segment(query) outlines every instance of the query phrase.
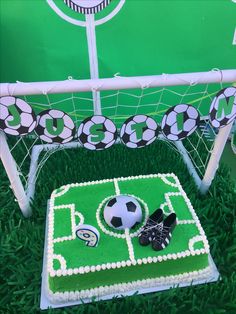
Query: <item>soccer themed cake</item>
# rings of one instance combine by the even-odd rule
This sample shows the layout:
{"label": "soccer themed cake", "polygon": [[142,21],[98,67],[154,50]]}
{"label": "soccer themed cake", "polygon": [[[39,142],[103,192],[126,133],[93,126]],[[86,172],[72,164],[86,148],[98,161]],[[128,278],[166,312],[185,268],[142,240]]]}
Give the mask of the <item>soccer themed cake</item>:
{"label": "soccer themed cake", "polygon": [[[184,1],[62,0],[27,1],[3,1],[0,15],[5,44],[1,47],[0,120],[0,169],[1,219],[1,287],[3,292],[0,303],[1,313],[30,313],[92,302],[114,299],[108,304],[81,306],[81,312],[89,312],[94,307],[98,313],[106,311],[114,312],[140,312],[141,307],[146,312],[174,312],[183,308],[187,314],[197,309],[203,313],[236,313],[232,295],[235,288],[233,253],[236,247],[234,233],[235,182],[233,160],[228,148],[230,138],[232,150],[236,155],[236,83],[235,52],[236,38],[234,1]],[[215,244],[212,254],[222,273],[222,283],[214,287],[194,288],[190,286],[218,281],[220,275],[210,253],[209,241]],[[115,298],[173,289],[162,296],[139,297],[132,300],[117,302]],[[206,235],[188,196],[193,199],[204,215]],[[28,218],[36,211],[36,217],[26,222],[18,217],[15,200],[24,217]],[[44,254],[41,254],[44,225],[45,225]],[[174,288],[189,286],[185,292]],[[38,303],[41,280],[40,309]]]}
{"label": "soccer themed cake", "polygon": [[47,288],[48,298],[54,303],[59,303],[109,295],[121,295],[129,291],[138,291],[144,288],[168,284],[175,285],[209,277],[211,270],[208,259],[209,247],[205,233],[193,208],[177,177],[173,174],[155,174],[116,178],[90,182],[71,184],[63,186],[52,193],[49,206],[47,252]]}

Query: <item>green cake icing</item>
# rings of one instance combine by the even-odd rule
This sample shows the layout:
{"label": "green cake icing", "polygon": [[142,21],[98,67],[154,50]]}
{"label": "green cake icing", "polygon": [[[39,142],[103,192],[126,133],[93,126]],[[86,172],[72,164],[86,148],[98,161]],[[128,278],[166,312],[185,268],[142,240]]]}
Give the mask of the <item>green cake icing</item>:
{"label": "green cake icing", "polygon": [[[210,270],[208,262],[209,246],[205,234],[188,198],[182,188],[177,177],[173,174],[158,174],[144,176],[121,178],[67,185],[55,190],[52,194],[50,202],[48,237],[47,270],[48,274],[48,290],[50,298],[55,302],[100,296],[112,293],[117,294],[131,290],[137,290],[143,287],[148,287],[159,284],[171,283],[173,284],[197,278],[203,278],[208,275]],[[102,211],[107,199],[119,194],[131,195],[137,198],[143,209],[143,221],[134,229],[123,231],[113,229],[108,226],[103,219]],[[163,251],[154,251],[150,245],[146,247],[140,246],[137,235],[141,227],[145,224],[147,217],[155,211],[158,207],[162,208],[165,214],[176,212],[178,221],[169,245]],[[75,228],[82,223],[92,225],[100,231],[100,239],[97,247],[89,247],[76,237]]]}

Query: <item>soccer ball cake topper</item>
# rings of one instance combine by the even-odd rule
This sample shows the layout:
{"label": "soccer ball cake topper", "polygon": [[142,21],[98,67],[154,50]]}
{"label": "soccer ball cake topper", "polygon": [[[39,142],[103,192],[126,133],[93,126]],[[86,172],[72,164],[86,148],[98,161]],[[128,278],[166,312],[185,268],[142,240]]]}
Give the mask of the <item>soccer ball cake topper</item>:
{"label": "soccer ball cake topper", "polygon": [[236,117],[236,87],[230,87],[223,89],[217,93],[216,97],[213,100],[211,104],[210,111],[210,119],[213,126],[217,128],[219,127],[223,127],[227,125],[233,121]]}
{"label": "soccer ball cake topper", "polygon": [[22,99],[10,96],[5,96],[0,98],[0,128],[7,134],[17,136],[21,135],[25,135],[31,132],[35,129],[36,125],[36,116],[31,106],[26,102]]}
{"label": "soccer ball cake topper", "polygon": [[170,140],[175,141],[181,140],[191,135],[195,131],[198,126],[200,122],[200,115],[196,108],[190,105],[184,104],[179,104],[172,107],[167,111],[163,117],[162,121],[161,126],[162,131],[166,138]]}
{"label": "soccer ball cake topper", "polygon": [[104,211],[104,218],[107,224],[111,227],[119,230],[123,230],[127,228],[129,228],[129,229],[133,227],[137,224],[141,222],[142,218],[142,210],[140,205],[138,201],[133,197],[125,195],[119,195],[115,197],[114,197],[109,200],[105,206]]}

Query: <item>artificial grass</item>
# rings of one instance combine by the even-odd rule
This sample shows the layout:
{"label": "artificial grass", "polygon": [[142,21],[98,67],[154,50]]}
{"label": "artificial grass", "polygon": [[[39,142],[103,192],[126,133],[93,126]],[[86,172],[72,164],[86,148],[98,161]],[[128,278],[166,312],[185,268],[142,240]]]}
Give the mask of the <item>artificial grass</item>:
{"label": "artificial grass", "polygon": [[[222,162],[226,163],[228,166],[230,170],[230,175],[232,180],[233,180],[235,184],[235,188],[236,190],[236,146],[234,147],[231,145],[233,144],[229,142],[227,143],[226,143],[222,156]],[[235,151],[233,151],[233,148],[234,148]]]}
{"label": "artificial grass", "polygon": [[63,184],[123,176],[164,172],[162,173],[173,172],[178,176],[200,219],[209,241],[211,248],[211,253],[222,276],[222,280],[216,283],[177,289],[144,295],[139,295],[77,306],[69,308],[45,311],[45,313],[181,313],[236,313],[236,307],[236,205],[236,194],[227,169],[221,166],[211,188],[210,193],[203,197],[198,195],[196,188],[186,169],[180,157],[171,150],[162,142],[158,142],[143,149],[129,150],[123,146],[117,145],[106,151],[92,152],[82,149],[57,152],[50,158],[41,172],[36,188],[36,196],[33,206],[33,216],[29,219],[24,219],[21,214],[10,189],[8,180],[0,163],[0,235],[1,239],[0,262],[0,313],[40,313],[39,307],[42,265],[46,208],[46,203],[52,191]]}

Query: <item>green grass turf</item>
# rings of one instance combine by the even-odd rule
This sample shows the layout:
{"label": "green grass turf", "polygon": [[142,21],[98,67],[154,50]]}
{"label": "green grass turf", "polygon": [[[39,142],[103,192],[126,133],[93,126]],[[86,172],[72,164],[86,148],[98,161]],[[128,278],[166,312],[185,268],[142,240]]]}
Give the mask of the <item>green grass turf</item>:
{"label": "green grass turf", "polygon": [[9,188],[9,183],[0,164],[0,236],[1,240],[0,259],[0,313],[40,313],[39,307],[43,251],[46,208],[46,202],[53,190],[64,184],[85,181],[122,176],[174,171],[179,178],[184,189],[191,200],[209,240],[212,255],[222,276],[222,280],[217,283],[171,290],[165,292],[140,295],[68,308],[48,311],[48,313],[184,313],[236,313],[236,285],[236,195],[233,184],[226,168],[221,166],[211,188],[211,193],[203,197],[199,197],[193,182],[190,178],[181,158],[159,141],[144,149],[136,150],[129,150],[122,146],[117,145],[109,150],[101,152],[91,152],[81,149],[55,153],[46,164],[41,173],[36,188],[36,198],[33,206],[34,215],[29,219],[24,219],[21,214]]}

